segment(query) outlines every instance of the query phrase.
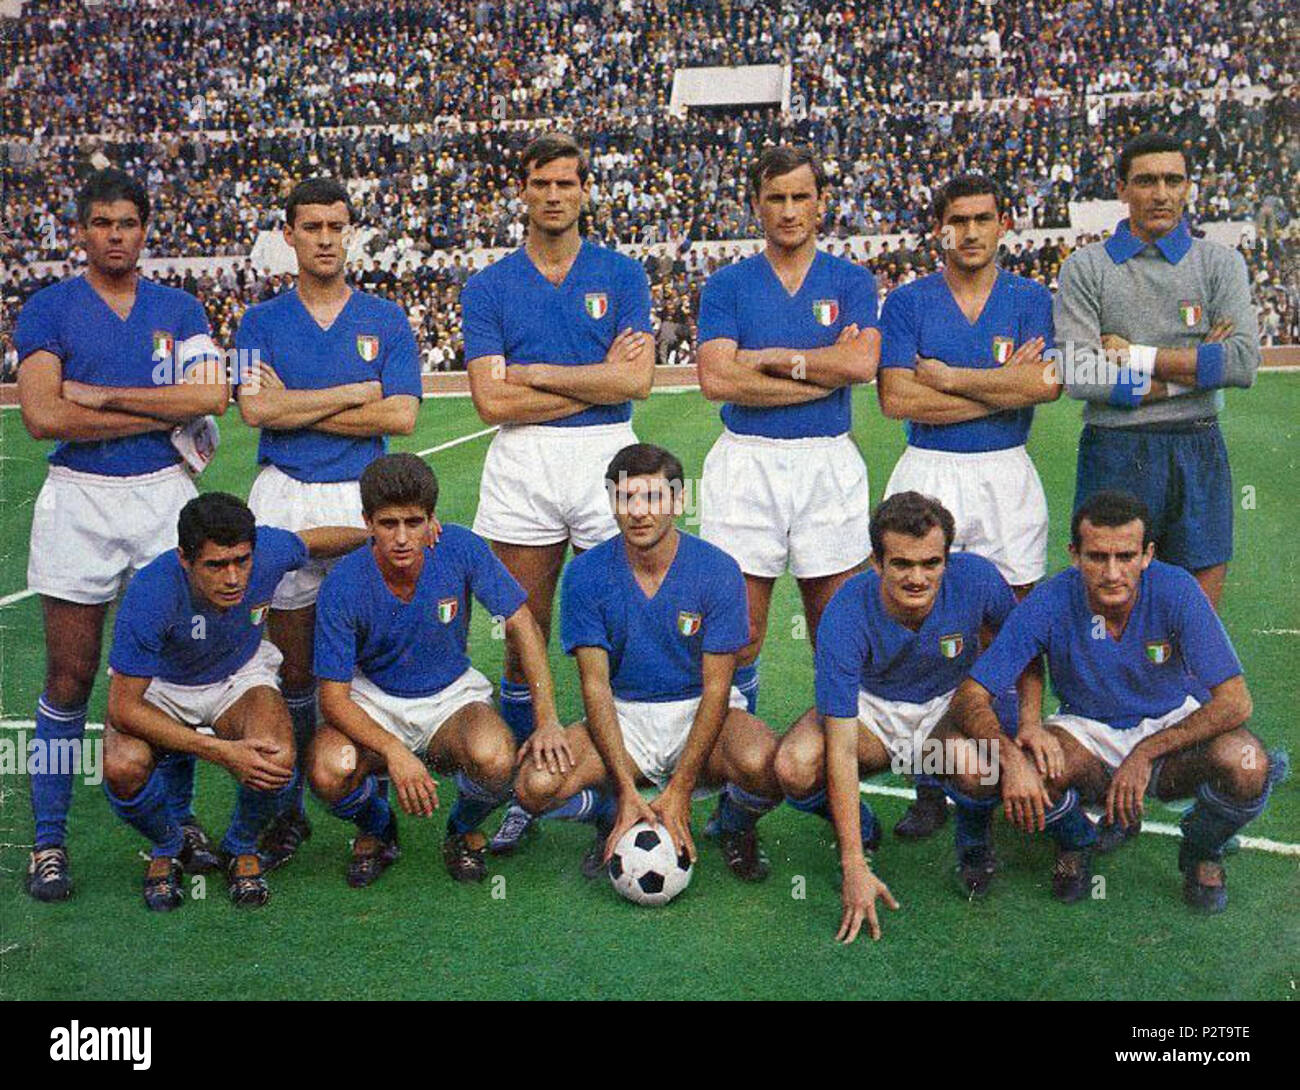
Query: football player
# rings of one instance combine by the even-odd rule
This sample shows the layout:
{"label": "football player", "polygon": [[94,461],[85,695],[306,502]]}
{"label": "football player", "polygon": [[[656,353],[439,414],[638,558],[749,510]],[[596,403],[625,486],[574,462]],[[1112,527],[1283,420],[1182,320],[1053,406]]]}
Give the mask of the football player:
{"label": "football player", "polygon": [[[297,530],[324,525],[363,526],[358,479],[365,466],[386,451],[387,436],[413,432],[422,393],[418,348],[408,320],[397,303],[351,288],[346,278],[347,243],[355,220],[346,189],[334,179],[310,178],[295,185],[285,204],[284,238],[297,257],[298,273],[295,287],[245,311],[235,337],[243,373],[236,389],[241,415],[247,424],[260,429],[257,460],[262,468],[250,491],[249,504],[260,522]],[[317,687],[311,670],[316,596],[331,561],[316,559],[286,577],[274,596],[267,631],[284,656],[281,674],[300,761],[305,758],[316,723]],[[311,830],[303,809],[301,780],[286,809],[266,834],[262,847],[265,865],[273,868],[288,861]]]}
{"label": "football player", "polygon": [[[1198,581],[1182,568],[1157,560],[1146,504],[1129,493],[1104,490],[1091,495],[1072,516],[1070,552],[1074,565],[1038,587],[1014,612],[953,699],[956,724],[969,738],[995,740],[1001,736],[991,700],[1033,660],[1045,656],[1061,708],[1043,722],[1049,741],[1030,761],[1015,745],[1000,745],[1000,781],[992,785],[962,779],[961,792],[1003,804],[1007,818],[1024,831],[1047,830],[1058,844],[1052,891],[1064,903],[1082,899],[1091,893],[1091,854],[1099,839],[1096,827],[1080,808],[1080,798],[1104,801],[1107,821],[1122,836],[1137,833],[1147,796],[1163,799],[1196,798],[1182,819],[1178,865],[1184,876],[1184,898],[1192,907],[1209,912],[1223,911],[1227,900],[1222,854],[1229,839],[1263,811],[1274,783],[1284,774],[1285,760],[1267,755],[1260,740],[1245,728],[1253,707],[1241,666],[1223,626]],[[1020,735],[1040,729],[1022,705]]]}
{"label": "football player", "polygon": [[[613,454],[637,439],[631,427],[632,400],[648,397],[653,381],[654,355],[648,278],[637,261],[583,239],[579,220],[592,188],[587,157],[570,136],[551,134],[537,138],[523,150],[519,162],[521,193],[528,219],[525,245],[471,277],[461,293],[466,364],[475,407],[486,424],[499,425],[484,465],[473,531],[489,540],[493,550],[528,593],[528,608],[549,640],[554,593],[568,546],[578,555],[617,533],[603,488],[603,472]],[[500,711],[520,744],[530,737],[535,723],[530,693],[514,650],[508,649],[500,691]],[[512,805],[492,843],[494,853],[513,851],[532,819],[521,808]],[[543,734],[534,745],[552,753],[560,738]]]}
{"label": "football player", "polygon": [[[881,833],[876,816],[859,793],[860,778],[881,770],[932,768],[931,752],[949,753],[957,735],[945,719],[953,694],[974,663],[988,634],[998,630],[1015,607],[1015,594],[993,564],[977,554],[951,551],[955,533],[954,517],[938,501],[915,492],[898,492],[881,503],[871,518],[872,565],[838,590],[825,612],[816,653],[816,704],[783,737],[775,766],[784,792],[793,807],[834,821],[843,872],[840,941],[853,942],[865,919],[874,940],[881,935],[875,900],[898,907],[885,885],[872,872],[864,853],[878,847]],[[963,891],[971,896],[984,894],[996,867],[988,841],[989,805],[958,800],[957,841],[959,875]],[[1021,686],[1026,702],[1041,700],[1041,675],[1029,675]]]}
{"label": "football player", "polygon": [[521,661],[541,726],[559,733],[544,638],[525,605],[526,594],[479,536],[458,525],[438,526],[434,514],[439,489],[433,471],[415,454],[392,454],[370,463],[360,479],[362,509],[372,542],[339,561],[324,580],[318,601],[315,671],[320,681],[323,719],[308,760],[312,787],[335,816],[354,822],[358,828],[347,876],[354,888],[370,884],[399,857],[397,822],[376,774],[391,776],[401,806],[408,814],[430,817],[438,804],[437,788],[425,765],[457,772],[458,803],[449,816],[442,857],[449,874],[458,881],[480,881],[486,877],[485,839],[477,827],[509,794],[517,756],[513,736],[492,705],[491,684],[471,664],[466,652],[471,592],[488,610]]}
{"label": "football player", "polygon": [[[189,501],[180,512],[177,530],[179,546],[154,560],[133,579],[115,620],[105,742],[105,792],[114,811],[150,841],[151,858],[144,881],[145,904],[154,911],[169,911],[183,904],[181,855],[185,838],[169,797],[164,762],[171,753],[197,756],[227,768],[240,783],[234,814],[221,844],[231,897],[237,906],[263,906],[270,896],[256,848],[258,836],[275,815],[297,777],[289,712],[276,684],[281,652],[262,636],[272,592],[283,577],[315,557],[338,556],[362,543],[365,532],[337,526],[297,534],[257,524],[245,503],[226,493],[210,492]],[[215,735],[199,734],[198,727],[211,727]]]}
{"label": "football player", "polygon": [[[1000,193],[993,182],[979,175],[959,175],[942,188],[934,198],[933,221],[943,247],[943,269],[893,290],[881,310],[882,345],[878,393],[884,415],[906,421],[908,443],[891,476],[885,495],[911,490],[937,498],[951,513],[955,524],[954,549],[976,553],[992,561],[1020,598],[1045,574],[1048,527],[1047,503],[1039,477],[1025,446],[1033,418],[1033,405],[1057,399],[1062,388],[1051,361],[1042,357],[1053,345],[1051,293],[1042,285],[1000,269],[995,258],[1007,227]],[[918,779],[916,801],[895,828],[896,835],[907,838],[927,837],[948,818],[943,791],[936,782],[924,775]],[[1014,733],[1016,692],[1004,694],[998,711],[1004,724]]]}
{"label": "football player", "polygon": [[[595,842],[581,865],[585,877],[598,876],[622,834],[639,820],[663,825],[680,853],[697,858],[690,827],[692,794],[697,787],[722,786],[721,801],[707,832],[718,836],[728,868],[744,881],[764,880],[770,868],[754,828],[758,818],[778,804],[782,795],[772,766],[778,741],[768,728],[746,710],[744,697],[733,684],[735,657],[749,640],[744,581],[737,563],[721,549],[675,528],[684,506],[682,465],[669,451],[649,444],[634,444],[617,453],[604,474],[619,534],[572,561],[565,574],[561,616],[563,648],[578,660],[586,719],[567,729],[561,753],[545,753],[527,746],[515,791],[526,810],[586,821],[596,826]],[[652,801],[643,800],[639,788],[652,785],[660,792]]]}
{"label": "football player", "polygon": [[[18,390],[24,424],[33,438],[58,440],[33,515],[26,584],[42,598],[47,674],[35,717],[35,737],[47,746],[83,738],[87,703],[100,662],[105,612],[131,575],[176,544],[176,515],[196,491],[174,436],[227,406],[228,386],[202,305],[191,294],[150,281],[137,270],[151,205],[144,187],[120,170],[106,169],[90,174],[77,196],[77,241],[87,254],[86,272],[33,293],[22,309],[12,336],[20,361]],[[72,894],[66,838],[72,775],[49,770],[30,777],[36,831],[26,881],[28,894],[41,901],[63,900]],[[178,754],[163,769],[169,799],[184,836],[178,858],[193,872],[212,869],[218,862],[207,837],[191,813],[194,759]]]}
{"label": "football player", "polygon": [[[1086,401],[1076,477],[1075,509],[1097,490],[1124,489],[1142,498],[1152,515],[1147,529],[1162,560],[1190,570],[1217,609],[1232,549],[1233,492],[1226,448],[1217,421],[1227,387],[1251,387],[1260,363],[1259,333],[1245,261],[1239,252],[1192,235],[1184,214],[1191,184],[1188,157],[1175,137],[1149,132],[1131,140],[1120,155],[1118,195],[1130,211],[1109,239],[1075,251],[1062,265],[1055,305],[1056,334],[1068,354],[1065,384],[1069,396]],[[1122,366],[1108,367],[1097,363],[1102,351]]]}
{"label": "football player", "polygon": [[763,251],[716,272],[702,288],[698,324],[700,389],[709,400],[722,402],[723,433],[706,457],[700,489],[700,537],[728,551],[739,563],[746,582],[752,637],[739,656],[736,680],[752,714],[757,708],[760,657],[774,582],[788,568],[797,580],[811,637],[815,640],[820,615],[832,595],[865,558],[869,509],[867,469],[851,435],[851,386],[874,379],[880,348],[875,280],[866,269],[817,249],[817,232],[826,210],[826,177],[819,161],[807,148],[773,147],[762,152],[749,171],[750,196],[766,240]]}

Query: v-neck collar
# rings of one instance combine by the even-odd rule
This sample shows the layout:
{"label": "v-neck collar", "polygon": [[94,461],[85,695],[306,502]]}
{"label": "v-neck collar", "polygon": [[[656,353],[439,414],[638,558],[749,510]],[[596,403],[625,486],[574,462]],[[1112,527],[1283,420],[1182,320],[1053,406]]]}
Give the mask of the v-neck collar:
{"label": "v-neck collar", "polygon": [[679,529],[676,551],[663,577],[653,595],[648,595],[637,579],[628,550],[626,539],[621,533],[619,536],[619,550],[622,564],[628,578],[643,604],[649,605],[657,601],[673,575],[682,551],[682,535]]}
{"label": "v-neck collar", "polygon": [[432,565],[434,549],[426,545],[423,550],[423,560],[420,572],[417,576],[413,592],[409,600],[404,600],[397,595],[387,583],[372,546],[367,548],[371,572],[378,585],[390,601],[401,607],[406,608],[413,606],[419,597],[425,583],[425,578]]}
{"label": "v-neck collar", "polygon": [[83,273],[80,278],[89,292],[108,313],[123,326],[129,324],[135,314],[140,302],[141,296],[146,279],[143,275],[137,273],[135,295],[130,309],[125,317],[118,313],[96,289],[90,281],[87,275]]}
{"label": "v-neck collar", "polygon": [[[1109,626],[1105,626],[1105,633],[1106,643],[1112,647],[1119,648],[1124,644],[1133,628],[1137,612],[1142,603],[1149,568],[1140,575],[1135,597],[1122,631],[1117,638],[1110,634]],[[1088,613],[1092,614],[1092,609],[1088,601],[1086,586],[1080,573],[1078,577],[1078,586],[1084,610]]]}
{"label": "v-neck collar", "polygon": [[785,298],[791,301],[798,299],[807,285],[814,268],[823,255],[821,249],[815,249],[813,259],[809,264],[796,291],[792,293],[788,290],[764,249],[758,256],[764,264],[769,274]]}
{"label": "v-neck collar", "polygon": [[917,628],[913,629],[902,622],[889,611],[884,595],[884,581],[877,573],[877,583],[873,592],[868,587],[868,593],[873,593],[882,614],[888,621],[909,638],[919,638],[924,630],[938,610],[940,599],[944,591],[944,584],[941,580],[930,610]]}
{"label": "v-neck collar", "polygon": [[960,305],[956,298],[951,285],[942,271],[937,274],[941,279],[945,291],[950,304],[969,330],[974,330],[979,327],[1000,287],[1003,280],[1003,271],[999,266],[992,286],[979,312],[974,321],[970,319]]}
{"label": "v-neck collar", "polygon": [[519,248],[522,257],[539,281],[555,292],[564,291],[568,286],[579,264],[582,260],[587,246],[587,240],[580,238],[580,244],[577,252],[564,277],[558,285],[547,278],[533,260],[527,249],[526,243]]}
{"label": "v-neck collar", "polygon": [[335,316],[328,326],[322,326],[303,301],[299,293],[297,285],[291,290],[294,297],[301,310],[311,324],[322,334],[327,334],[335,329],[352,303],[357,293],[356,289],[349,286],[349,294],[343,306]]}

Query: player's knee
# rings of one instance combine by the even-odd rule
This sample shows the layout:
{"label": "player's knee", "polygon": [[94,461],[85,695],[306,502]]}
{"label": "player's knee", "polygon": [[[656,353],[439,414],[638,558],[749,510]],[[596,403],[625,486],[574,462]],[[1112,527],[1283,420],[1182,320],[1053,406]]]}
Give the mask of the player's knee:
{"label": "player's knee", "polygon": [[812,732],[793,731],[782,740],[774,756],[774,767],[777,779],[784,794],[792,798],[800,798],[812,793],[820,786],[824,774],[823,765],[823,747],[820,737]]}
{"label": "player's knee", "polygon": [[143,789],[153,771],[155,764],[153,757],[147,746],[126,745],[107,747],[103,759],[103,777],[110,791],[119,799],[131,799]]}
{"label": "player's knee", "polygon": [[561,782],[560,777],[545,769],[538,769],[531,763],[527,763],[521,770],[515,785],[515,794],[522,807],[532,813],[539,813],[549,808],[554,803]]}
{"label": "player's knee", "polygon": [[356,768],[355,756],[350,761],[347,756],[348,747],[340,748],[317,746],[312,749],[307,768],[308,781],[313,792],[324,802],[333,803],[346,794],[347,782]]}
{"label": "player's knee", "polygon": [[732,775],[737,784],[745,789],[762,793],[771,786],[775,778],[774,767],[778,744],[776,739],[765,731],[732,755]]}
{"label": "player's knee", "polygon": [[997,796],[999,788],[995,778],[981,773],[973,761],[964,765],[961,770],[953,773],[945,778],[952,788],[966,797],[975,800],[986,800]]}
{"label": "player's knee", "polygon": [[1261,742],[1246,730],[1237,730],[1217,738],[1211,743],[1210,758],[1215,781],[1220,790],[1239,802],[1257,798],[1266,788],[1269,765],[1268,757]]}
{"label": "player's knee", "polygon": [[501,785],[508,781],[512,773],[515,753],[512,738],[507,729],[497,730],[484,729],[471,732],[466,745],[467,771],[470,776],[481,783]]}

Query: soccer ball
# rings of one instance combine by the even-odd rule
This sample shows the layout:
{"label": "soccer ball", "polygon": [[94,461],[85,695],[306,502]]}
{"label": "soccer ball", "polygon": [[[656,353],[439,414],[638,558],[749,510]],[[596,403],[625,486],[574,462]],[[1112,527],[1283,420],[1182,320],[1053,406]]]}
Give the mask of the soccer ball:
{"label": "soccer ball", "polygon": [[624,897],[641,905],[658,906],[666,904],[683,891],[689,883],[692,869],[691,861],[685,850],[677,854],[668,832],[642,821],[629,829],[620,839],[607,867],[614,887]]}

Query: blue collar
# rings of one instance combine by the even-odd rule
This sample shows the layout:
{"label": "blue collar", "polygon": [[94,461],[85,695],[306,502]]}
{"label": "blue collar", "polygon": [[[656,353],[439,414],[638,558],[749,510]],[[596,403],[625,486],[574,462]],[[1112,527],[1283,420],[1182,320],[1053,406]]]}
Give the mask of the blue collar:
{"label": "blue collar", "polygon": [[[1132,233],[1127,218],[1120,222],[1112,236],[1104,244],[1108,254],[1116,264],[1121,264],[1145,250],[1148,245]],[[1174,229],[1152,243],[1171,264],[1176,264],[1191,250],[1192,238],[1185,216]]]}

